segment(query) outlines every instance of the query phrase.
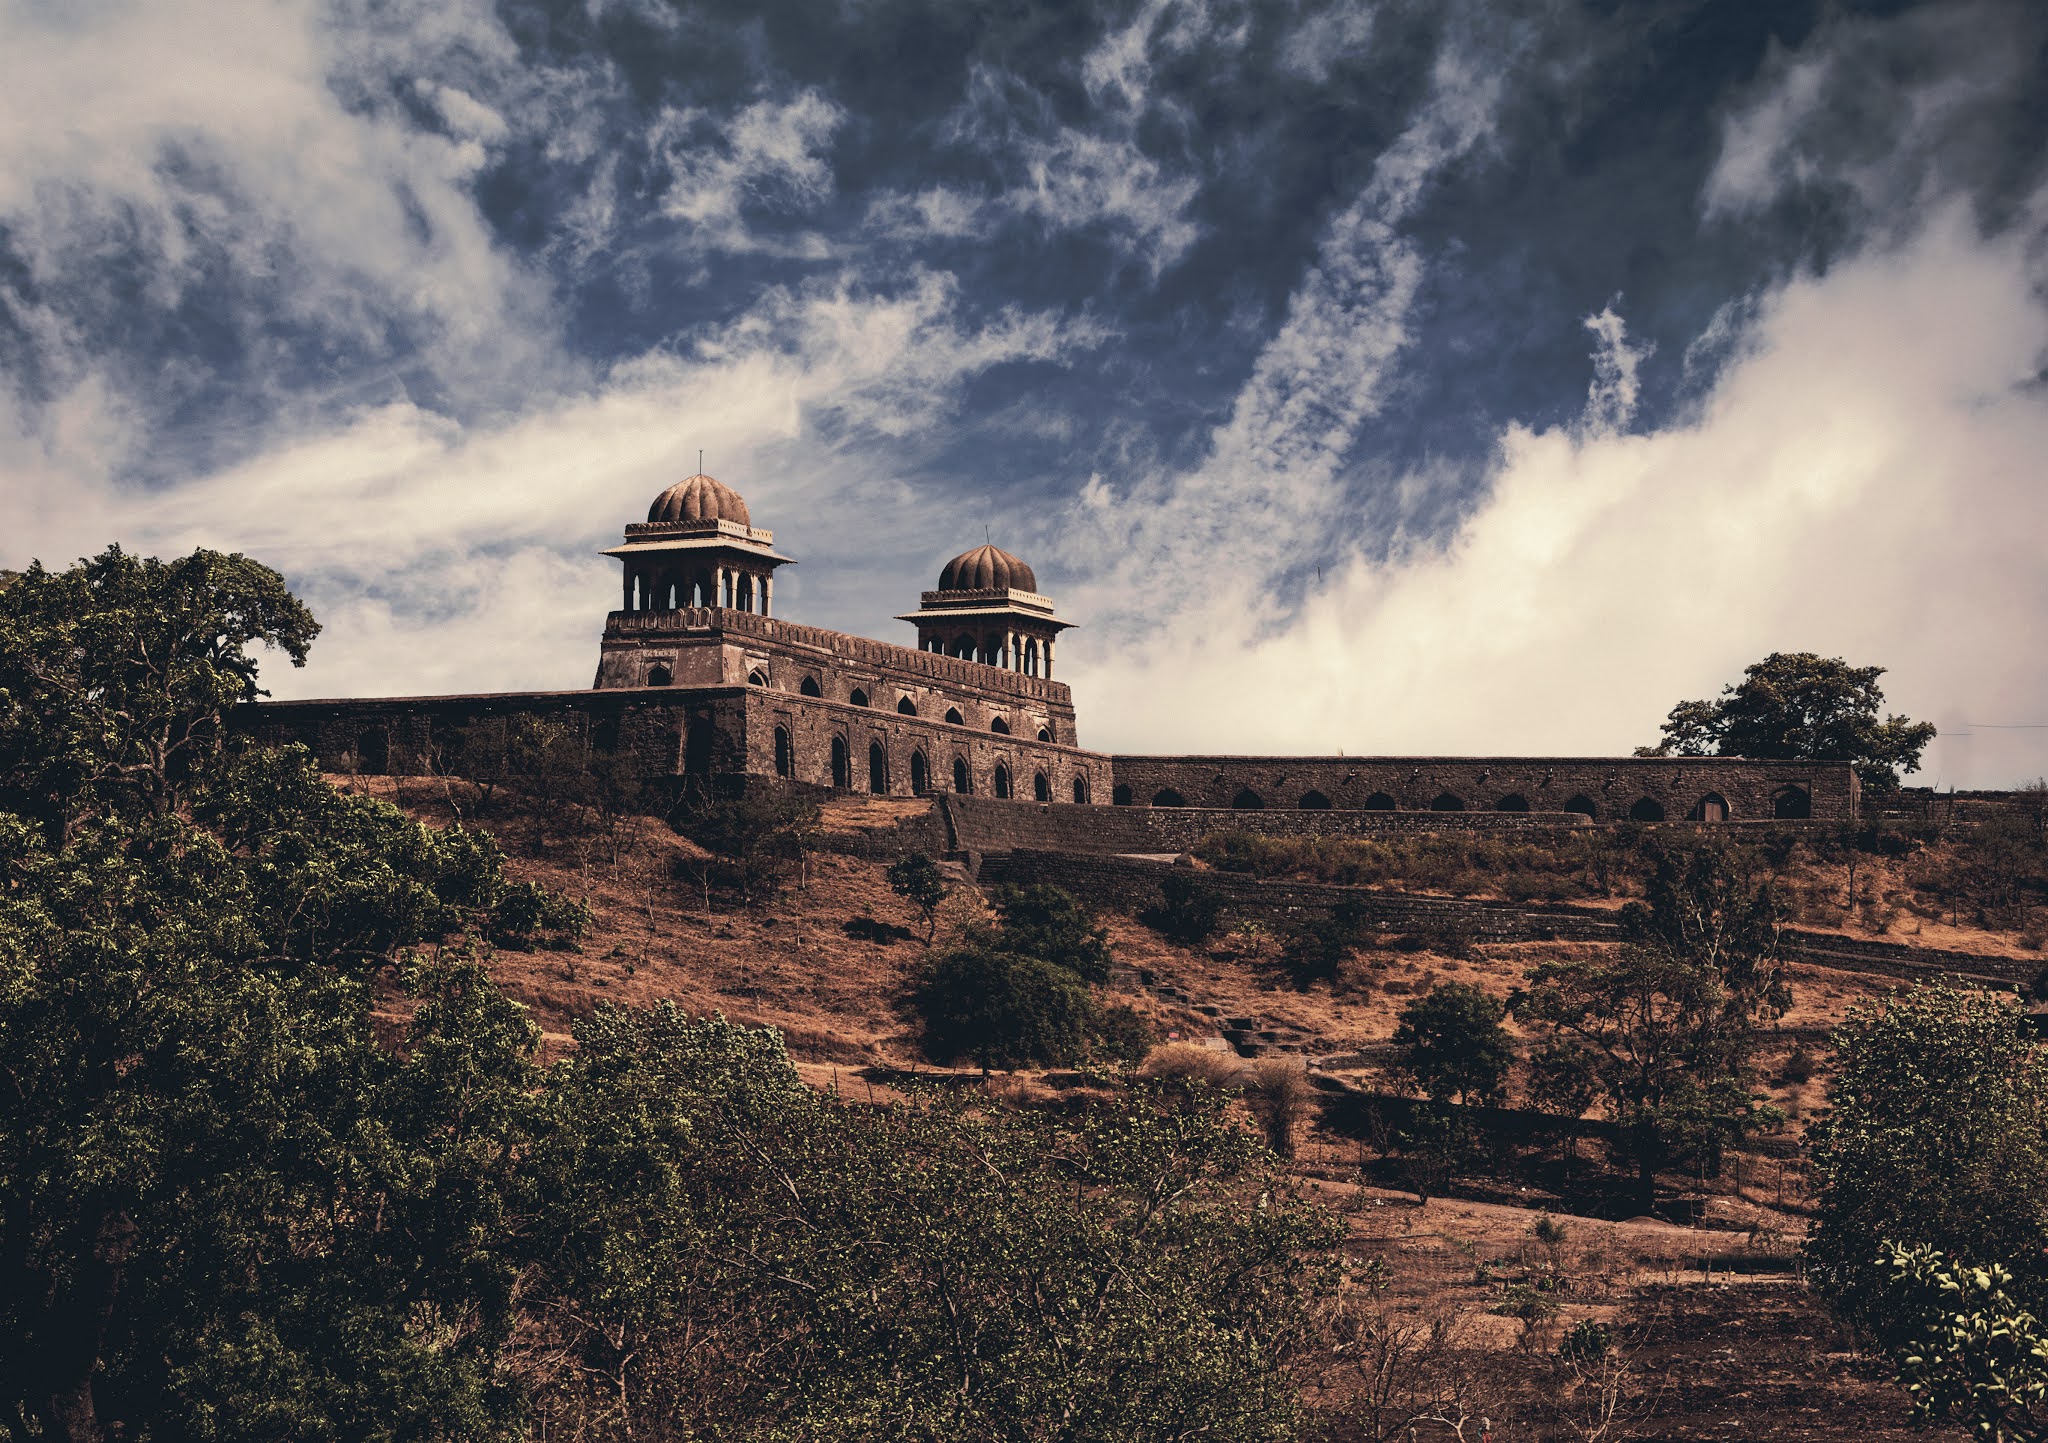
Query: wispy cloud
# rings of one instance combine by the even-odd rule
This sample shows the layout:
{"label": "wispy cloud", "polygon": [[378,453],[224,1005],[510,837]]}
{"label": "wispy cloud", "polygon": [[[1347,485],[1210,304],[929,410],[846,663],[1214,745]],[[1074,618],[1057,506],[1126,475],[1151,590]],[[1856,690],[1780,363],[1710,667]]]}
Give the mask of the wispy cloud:
{"label": "wispy cloud", "polygon": [[763,235],[745,222],[748,209],[793,216],[811,209],[833,193],[833,177],[826,151],[845,116],[838,107],[815,90],[804,90],[785,100],[763,98],[724,118],[696,110],[664,112],[656,123],[650,146],[669,175],[661,203],[663,213],[684,225],[688,248],[739,252],[768,249],[824,255],[826,243],[815,235],[791,238]]}

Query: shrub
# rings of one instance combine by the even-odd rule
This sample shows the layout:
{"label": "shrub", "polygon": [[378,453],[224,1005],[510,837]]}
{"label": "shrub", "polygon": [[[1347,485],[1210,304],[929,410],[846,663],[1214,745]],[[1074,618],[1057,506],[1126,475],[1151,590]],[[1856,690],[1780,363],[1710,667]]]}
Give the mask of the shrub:
{"label": "shrub", "polygon": [[983,933],[930,960],[912,993],[909,1002],[923,1024],[925,1053],[939,1062],[970,1058],[984,1069],[1073,1064],[1085,1056],[1098,1019],[1086,988],[1068,971],[1038,958],[1001,950],[997,937]]}
{"label": "shrub", "polygon": [[1437,1101],[1494,1102],[1502,1095],[1514,1057],[1513,1041],[1502,1025],[1506,1004],[1475,986],[1454,982],[1439,985],[1404,1008],[1392,1041],[1405,1049],[1404,1067],[1428,1096]]}
{"label": "shrub", "polygon": [[891,890],[917,908],[926,928],[926,939],[929,944],[935,934],[937,909],[950,893],[943,874],[930,857],[922,853],[915,853],[894,863],[886,873]]}
{"label": "shrub", "polygon": [[1033,885],[1022,889],[1000,889],[994,898],[1000,926],[999,946],[1008,951],[1034,957],[1088,982],[1106,981],[1115,956],[1107,941],[1107,931],[1068,893],[1050,885]]}
{"label": "shrub", "polygon": [[1296,1060],[1276,1057],[1262,1060],[1255,1068],[1248,1098],[1274,1152],[1283,1159],[1292,1159],[1296,1149],[1296,1131],[1308,1109],[1311,1093],[1304,1067]]}
{"label": "shrub", "polygon": [[586,935],[594,919],[591,910],[581,902],[528,882],[510,885],[492,915],[491,936],[495,943],[521,951],[537,944],[563,948]]}
{"label": "shrub", "polygon": [[1104,1009],[1100,1014],[1096,1029],[1096,1051],[1113,1059],[1132,1064],[1143,1062],[1157,1038],[1157,1030],[1150,1020],[1128,1005],[1120,1004]]}
{"label": "shrub", "polygon": [[1558,1355],[1565,1360],[1583,1363],[1598,1363],[1610,1350],[1613,1343],[1612,1330],[1608,1324],[1591,1319],[1582,1319],[1567,1329],[1559,1343]]}
{"label": "shrub", "polygon": [[1140,920],[1169,939],[1187,945],[1198,944],[1215,934],[1223,906],[1223,895],[1190,872],[1177,870],[1169,873],[1161,883],[1162,904],[1140,914]]}
{"label": "shrub", "polygon": [[1153,1049],[1146,1057],[1139,1071],[1139,1076],[1158,1081],[1183,1084],[1193,1083],[1220,1089],[1242,1084],[1244,1069],[1242,1062],[1232,1054],[1190,1043],[1170,1043]]}

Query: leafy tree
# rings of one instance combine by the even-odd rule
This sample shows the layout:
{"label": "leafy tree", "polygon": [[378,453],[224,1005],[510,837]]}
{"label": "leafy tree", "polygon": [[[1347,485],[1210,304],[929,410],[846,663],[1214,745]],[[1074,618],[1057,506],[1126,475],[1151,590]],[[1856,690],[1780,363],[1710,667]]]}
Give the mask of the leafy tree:
{"label": "leafy tree", "polygon": [[1039,959],[1089,983],[1107,981],[1114,958],[1105,928],[1067,892],[1050,885],[1000,889],[994,899],[1000,927],[1000,947]]}
{"label": "leafy tree", "polygon": [[800,862],[819,821],[816,801],[792,792],[770,791],[733,798],[715,798],[700,794],[690,796],[672,820],[677,830],[718,858],[721,864],[705,880],[725,882],[747,902],[780,889],[787,865]]}
{"label": "leafy tree", "polygon": [[1371,924],[1360,904],[1345,900],[1326,914],[1312,913],[1288,931],[1282,945],[1281,963],[1297,988],[1305,990],[1319,980],[1334,985],[1342,978],[1345,962],[1371,931]]}
{"label": "leafy tree", "polygon": [[2039,1443],[2048,1437],[2048,1329],[2011,1295],[2012,1274],[1997,1264],[1971,1267],[1927,1246],[1907,1248],[1889,1244],[1878,1263],[1889,1271],[1881,1327],[1882,1340],[1913,1403],[1914,1422],[1924,1425],[1954,1420],[1968,1424],[1976,1435],[2000,1443]]}
{"label": "leafy tree", "polygon": [[1514,1058],[1514,1042],[1503,1025],[1506,1004],[1476,986],[1454,982],[1441,984],[1403,1008],[1392,1042],[1404,1051],[1403,1066],[1433,1101],[1495,1103],[1502,1096]]}
{"label": "leafy tree", "polygon": [[1196,945],[1214,935],[1224,904],[1223,894],[1188,871],[1176,870],[1168,873],[1161,881],[1162,902],[1158,907],[1149,909],[1140,915],[1140,920],[1165,936],[1184,945]]}
{"label": "leafy tree", "polygon": [[1879,718],[1884,698],[1878,682],[1884,667],[1849,667],[1843,660],[1806,653],[1775,653],[1745,668],[1743,682],[1726,686],[1719,700],[1678,702],[1662,725],[1663,739],[1653,748],[1639,749],[1638,755],[1730,755],[1766,759],[1846,760],[1854,763],[1865,786],[1879,793],[1897,789],[1900,772],[1914,770],[1937,728],[1894,714]]}
{"label": "leafy tree", "polygon": [[1872,1325],[1887,1312],[1887,1270],[1877,1262],[1885,1244],[1927,1245],[1968,1264],[2009,1266],[2023,1303],[2041,1308],[2048,1296],[2048,1066],[2023,1031],[2023,1014],[2011,999],[1927,984],[1853,1007],[1834,1037],[1837,1059],[1828,1113],[1810,1133],[1818,1185],[1818,1215],[1807,1246],[1817,1284],[1832,1306],[1856,1322]]}
{"label": "leafy tree", "polygon": [[938,908],[950,893],[943,874],[930,857],[922,853],[915,853],[892,864],[886,875],[892,892],[908,901],[917,908],[926,927],[928,946],[934,938]]}
{"label": "leafy tree", "polygon": [[910,995],[910,1004],[923,1023],[925,1052],[939,1061],[968,1057],[984,1069],[1071,1064],[1085,1058],[1095,1023],[1095,1008],[1086,988],[1072,972],[1035,957],[1003,950],[998,937],[982,932],[930,960]]}

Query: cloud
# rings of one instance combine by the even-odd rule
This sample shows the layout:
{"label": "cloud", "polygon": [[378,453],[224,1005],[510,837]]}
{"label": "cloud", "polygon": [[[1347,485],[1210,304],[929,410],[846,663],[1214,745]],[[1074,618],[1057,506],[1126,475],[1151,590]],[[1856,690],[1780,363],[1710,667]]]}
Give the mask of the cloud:
{"label": "cloud", "polygon": [[[1949,204],[1912,240],[1791,282],[1759,300],[1750,334],[1692,418],[1645,436],[1615,430],[1613,375],[1595,381],[1583,424],[1505,430],[1486,497],[1443,546],[1417,545],[1382,562],[1359,555],[1278,629],[1217,617],[1092,662],[1084,631],[1062,654],[1092,722],[1084,741],[1109,747],[1267,752],[1613,754],[1649,740],[1675,700],[1711,695],[1767,651],[1809,650],[1887,666],[1890,701],[1943,727],[1925,775],[1944,784],[2004,784],[2048,769],[2039,731],[1973,732],[1964,722],[2048,722],[2048,676],[2022,659],[2040,653],[2048,607],[2048,489],[2040,485],[2039,458],[2048,454],[2048,393],[2038,381],[2048,341],[2048,308],[2027,236],[1984,237],[1962,204]],[[1589,322],[1610,359],[1625,346],[1620,325]]]}
{"label": "cloud", "polygon": [[833,193],[833,174],[824,153],[845,117],[840,108],[815,90],[806,89],[787,100],[760,99],[723,120],[699,110],[665,110],[655,124],[651,148],[669,174],[661,211],[687,227],[686,242],[691,249],[728,251],[789,250],[823,256],[825,243],[815,235],[792,241],[765,236],[747,225],[744,214],[749,209],[794,215],[812,209]]}

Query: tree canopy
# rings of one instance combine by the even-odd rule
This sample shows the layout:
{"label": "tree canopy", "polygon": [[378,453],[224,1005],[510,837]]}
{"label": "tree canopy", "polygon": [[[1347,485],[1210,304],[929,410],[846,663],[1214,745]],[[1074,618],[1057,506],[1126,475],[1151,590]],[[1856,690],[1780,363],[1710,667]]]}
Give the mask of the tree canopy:
{"label": "tree canopy", "polygon": [[1880,717],[1885,698],[1878,682],[1886,668],[1849,666],[1842,658],[1823,658],[1813,653],[1775,653],[1745,668],[1743,681],[1726,686],[1720,699],[1678,702],[1662,725],[1663,738],[1656,746],[1639,749],[1638,755],[1726,755],[1768,759],[1850,760],[1866,786],[1882,791],[1897,788],[1901,772],[1916,769],[1925,746],[1936,736],[1936,727],[1894,714]]}

